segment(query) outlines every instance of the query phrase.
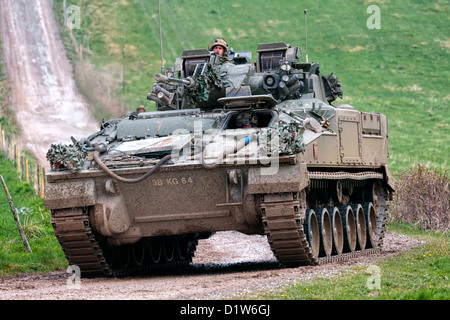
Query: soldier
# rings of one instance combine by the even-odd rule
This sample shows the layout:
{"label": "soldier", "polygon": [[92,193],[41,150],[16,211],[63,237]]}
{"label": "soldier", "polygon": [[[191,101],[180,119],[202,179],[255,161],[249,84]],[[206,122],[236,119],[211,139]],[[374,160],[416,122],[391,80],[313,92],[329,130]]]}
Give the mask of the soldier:
{"label": "soldier", "polygon": [[256,115],[250,111],[243,111],[238,114],[238,115],[236,119],[236,127],[239,128],[251,128],[258,127],[258,120]]}
{"label": "soldier", "polygon": [[128,111],[127,116],[129,116],[129,119],[132,120],[136,119],[139,113],[144,112],[146,111],[144,105],[139,105],[137,109],[136,110],[136,111],[129,112]]}
{"label": "soldier", "polygon": [[221,38],[217,38],[213,40],[212,40],[208,48],[209,51],[213,51],[218,54],[220,62],[223,63],[230,63],[228,56],[229,47],[227,42],[223,39]]}

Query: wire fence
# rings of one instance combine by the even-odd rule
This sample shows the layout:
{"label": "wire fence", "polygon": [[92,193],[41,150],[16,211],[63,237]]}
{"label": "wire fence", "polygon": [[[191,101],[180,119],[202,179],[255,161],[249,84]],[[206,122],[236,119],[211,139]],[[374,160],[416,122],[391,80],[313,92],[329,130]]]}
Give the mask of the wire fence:
{"label": "wire fence", "polygon": [[[3,186],[4,191],[0,197],[0,206],[2,206],[2,212],[12,212],[0,218],[0,250],[13,245],[24,244],[29,253],[32,253],[28,243],[55,236],[51,229],[51,216],[40,208],[34,210],[20,205],[24,199],[12,199],[7,188],[6,183]],[[7,159],[13,162],[22,180],[30,185],[38,196],[44,198],[45,182],[45,169],[40,166],[35,159],[25,151],[22,150],[16,142],[17,140],[13,134],[5,132],[0,123],[0,151],[3,152]],[[16,227],[14,227],[14,219],[16,222]],[[6,195],[7,201],[3,201]]]}
{"label": "wire fence", "polygon": [[[13,245],[19,244],[23,245],[23,240],[18,238],[16,234],[18,230],[6,230],[11,232],[11,233],[10,237],[6,237],[6,238],[11,240],[4,242],[0,242],[0,249]],[[38,237],[31,238],[27,238],[27,241],[30,243],[41,240],[47,238],[52,238],[56,236],[53,234],[48,234],[46,235],[42,235]]]}
{"label": "wire fence", "polygon": [[[51,237],[55,237],[51,227],[51,216],[42,212],[41,208],[35,210],[25,207],[18,209],[10,205],[12,213],[5,217],[0,217],[0,249],[13,245],[24,244],[36,241]],[[45,169],[38,164],[36,160],[25,151],[20,148],[14,135],[4,131],[0,123],[0,152],[4,153],[7,159],[13,162],[23,181],[29,183],[39,197],[43,198],[45,189]],[[78,44],[76,39],[72,32],[72,24],[68,25],[68,21],[74,17],[68,15],[67,1],[63,0],[64,24],[69,26],[69,36],[72,42],[74,51],[82,61],[83,50],[83,46]],[[8,212],[8,201],[4,202],[0,202],[0,206],[6,205],[4,212]],[[15,204],[20,204],[22,199],[14,199]],[[6,197],[11,201],[5,184]],[[11,221],[16,219],[17,228],[15,228]],[[5,224],[6,219],[12,220]],[[1,194],[0,199],[5,197]]]}
{"label": "wire fence", "polygon": [[[51,230],[51,218],[48,212],[43,212],[41,208],[33,209],[26,207],[17,208],[15,204],[20,203],[24,200],[19,198],[19,201],[14,202],[10,194],[5,181],[2,175],[0,175],[1,182],[7,201],[1,202],[0,203],[1,212],[5,213],[0,216],[0,249],[15,244],[23,243],[28,253],[32,253],[32,252],[29,242],[37,241],[45,238],[54,236]],[[13,220],[17,226],[14,228]],[[10,210],[11,214],[5,214]],[[4,198],[3,194],[0,199]],[[6,207],[8,206],[9,210]]]}
{"label": "wire fence", "polygon": [[[51,223],[51,217],[43,214],[42,210],[33,210],[29,208],[23,207],[15,210],[15,214],[20,223],[24,235],[21,235],[18,227],[14,228],[12,224],[0,224],[0,250],[16,244],[24,245],[25,243],[24,236],[25,238],[27,243],[35,242],[46,238],[55,237],[54,233],[50,230],[49,226]],[[7,206],[7,202],[0,202],[0,206]],[[4,217],[3,222],[9,217]],[[12,214],[10,220],[14,219]]]}
{"label": "wire fence", "polygon": [[[4,202],[0,202],[0,206],[10,206],[11,216],[0,217],[0,249],[13,245],[19,244],[23,244],[27,247],[28,243],[51,237],[55,237],[51,227],[51,216],[42,212],[41,208],[35,210],[25,207],[19,209],[15,208],[13,201],[10,197],[6,185],[4,187],[8,201]],[[35,159],[21,149],[17,143],[17,139],[12,133],[5,133],[0,123],[0,149],[9,160],[13,162],[23,181],[29,183],[39,197],[43,198],[45,189],[45,169],[39,165]],[[72,32],[72,24],[67,24],[72,17],[68,17],[67,1],[63,0],[64,24],[69,26],[69,35],[72,42],[74,51],[82,61],[83,50],[83,46],[78,44],[76,39]],[[15,218],[17,227],[10,223],[5,223],[6,219],[12,219]],[[14,199],[15,204],[21,203],[21,199]],[[5,197],[1,194],[0,199]],[[4,213],[9,211],[5,208]],[[27,249],[30,253],[32,251]]]}
{"label": "wire fence", "polygon": [[13,161],[17,169],[20,174],[22,179],[31,185],[34,189],[37,195],[42,198],[44,197],[45,181],[45,169],[40,166],[39,165],[36,160],[35,160],[20,148],[17,144],[14,135],[5,133],[0,124],[0,150],[3,151],[6,156],[9,160]]}

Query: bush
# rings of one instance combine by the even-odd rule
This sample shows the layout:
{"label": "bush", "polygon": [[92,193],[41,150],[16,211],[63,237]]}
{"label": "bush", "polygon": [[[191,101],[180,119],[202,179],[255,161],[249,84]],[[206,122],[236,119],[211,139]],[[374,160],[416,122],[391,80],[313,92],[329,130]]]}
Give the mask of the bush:
{"label": "bush", "polygon": [[390,215],[390,219],[394,221],[410,223],[415,224],[424,229],[429,230],[434,230],[445,233],[450,232],[450,218],[449,214],[450,206],[450,198],[449,179],[448,170],[430,170],[419,164],[415,167],[403,172],[396,177],[396,192],[391,206]]}

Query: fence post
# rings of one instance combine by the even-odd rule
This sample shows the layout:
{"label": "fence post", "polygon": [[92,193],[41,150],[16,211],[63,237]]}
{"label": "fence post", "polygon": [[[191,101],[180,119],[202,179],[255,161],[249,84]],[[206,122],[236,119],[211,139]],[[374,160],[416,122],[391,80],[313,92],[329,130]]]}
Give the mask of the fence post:
{"label": "fence post", "polygon": [[1,139],[2,149],[4,150],[6,149],[5,134],[3,128],[1,131]]}
{"label": "fence post", "polygon": [[38,168],[37,161],[34,165],[34,188],[36,192],[36,194],[40,195],[39,188],[40,190],[39,184],[40,186],[40,182],[38,178]]}
{"label": "fence post", "polygon": [[16,161],[15,159],[17,169],[22,176],[23,176],[21,153],[21,151],[19,147],[18,148],[17,146],[15,155],[16,157]]}
{"label": "fence post", "polygon": [[10,148],[9,159],[12,161],[14,161],[14,152],[15,148],[14,145],[14,141],[11,137],[10,139]]}
{"label": "fence post", "polygon": [[2,175],[0,175],[0,178],[3,185],[4,190],[8,199],[9,204],[12,212],[21,237],[26,249],[28,253],[32,253],[32,251],[30,247],[23,229],[19,220],[19,218],[17,212],[15,208],[8,190],[5,182]]}
{"label": "fence post", "polygon": [[29,170],[29,165],[28,160],[29,159],[25,158],[25,179],[27,183],[30,183]]}
{"label": "fence post", "polygon": [[[24,180],[28,183],[33,183],[34,189],[36,190],[36,194],[42,198],[44,197],[45,179],[45,173],[44,169],[40,167],[37,163],[33,166],[33,162],[34,161],[29,161],[26,155],[19,147],[15,142],[12,133],[6,134],[5,133],[0,124],[0,151],[3,151],[7,159],[13,162],[22,180]],[[33,168],[34,167],[35,171],[33,177]]]}
{"label": "fence post", "polygon": [[45,176],[45,172],[43,168],[41,168],[40,171],[40,179],[39,183],[40,189],[40,197],[43,198],[44,198],[45,184],[45,179],[44,181]]}

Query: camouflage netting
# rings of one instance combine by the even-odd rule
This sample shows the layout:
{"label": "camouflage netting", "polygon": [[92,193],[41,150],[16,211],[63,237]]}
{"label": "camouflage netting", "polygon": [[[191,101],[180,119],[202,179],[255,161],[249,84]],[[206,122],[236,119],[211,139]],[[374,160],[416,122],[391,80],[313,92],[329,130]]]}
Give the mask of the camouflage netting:
{"label": "camouflage netting", "polygon": [[87,153],[83,148],[78,142],[74,141],[73,145],[56,144],[52,144],[46,155],[47,160],[50,161],[51,166],[53,170],[56,170],[66,168],[70,169],[71,171],[75,173],[81,170],[83,166]]}
{"label": "camouflage netting", "polygon": [[293,154],[302,152],[304,150],[305,146],[303,142],[303,134],[304,128],[299,126],[293,122],[289,124],[284,124],[279,127],[280,145],[279,149],[281,154]]}
{"label": "camouflage netting", "polygon": [[294,123],[283,123],[276,127],[269,128],[261,131],[260,138],[260,154],[265,155],[275,156],[282,155],[290,155],[302,152],[305,148],[303,140],[303,134],[304,128]]}
{"label": "camouflage netting", "polygon": [[207,101],[209,98],[209,94],[213,87],[220,88],[224,87],[224,83],[222,82],[221,78],[217,73],[217,69],[212,67],[208,65],[203,74],[195,75],[193,77],[197,85],[193,88],[185,87],[185,94],[189,99],[191,104],[195,104],[196,102],[203,101]]}

